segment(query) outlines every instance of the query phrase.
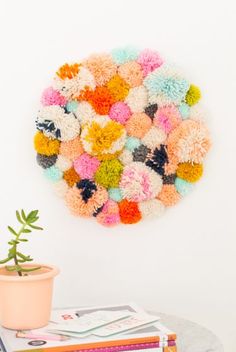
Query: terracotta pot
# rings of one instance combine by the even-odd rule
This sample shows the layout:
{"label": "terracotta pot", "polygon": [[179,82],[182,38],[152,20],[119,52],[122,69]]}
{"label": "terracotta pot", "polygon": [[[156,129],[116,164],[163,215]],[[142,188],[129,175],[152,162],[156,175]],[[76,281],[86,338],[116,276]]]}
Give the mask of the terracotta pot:
{"label": "terracotta pot", "polygon": [[0,324],[9,329],[19,330],[40,328],[46,325],[50,319],[52,296],[54,277],[59,273],[59,269],[53,266],[41,264],[27,264],[22,267],[28,268],[38,266],[42,267],[39,270],[31,272],[26,276],[20,277],[17,273],[13,273],[6,270],[5,266],[0,266]]}

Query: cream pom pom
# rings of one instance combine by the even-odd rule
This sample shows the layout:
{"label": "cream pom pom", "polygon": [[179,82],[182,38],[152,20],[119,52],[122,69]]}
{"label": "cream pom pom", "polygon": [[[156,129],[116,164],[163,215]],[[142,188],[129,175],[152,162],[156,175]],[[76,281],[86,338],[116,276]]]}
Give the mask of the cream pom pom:
{"label": "cream pom pom", "polygon": [[64,172],[65,171],[70,169],[72,165],[72,161],[71,160],[67,158],[62,155],[59,154],[57,158],[57,160],[55,166],[60,170]]}
{"label": "cream pom pom", "polygon": [[60,77],[56,76],[53,83],[53,88],[59,91],[61,95],[68,99],[75,98],[79,96],[81,91],[85,89],[86,87],[89,88],[94,89],[95,87],[95,80],[91,72],[87,69],[83,67],[80,67],[78,73],[75,77],[62,79]]}
{"label": "cream pom pom", "polygon": [[130,89],[129,92],[128,96],[127,96],[125,101],[133,113],[134,112],[143,112],[148,103],[148,94],[146,88],[143,86],[139,86]]}
{"label": "cream pom pom", "polygon": [[150,128],[150,129],[145,135],[142,139],[142,143],[151,149],[155,149],[157,147],[161,144],[164,143],[167,137],[167,136],[163,130],[155,127],[154,126]]}
{"label": "cream pom pom", "polygon": [[53,105],[49,106],[45,106],[39,111],[36,123],[38,130],[42,131],[47,137],[56,138],[61,141],[68,141],[75,138],[80,132],[80,124],[78,120],[73,113],[68,113],[70,114],[65,113],[64,109],[59,106]]}
{"label": "cream pom pom", "polygon": [[141,201],[138,205],[140,211],[143,217],[158,217],[162,216],[165,210],[165,206],[164,205],[160,200],[156,199],[153,199],[142,202]]}
{"label": "cream pom pom", "polygon": [[77,117],[81,124],[82,125],[86,124],[86,123],[91,121],[91,120],[96,114],[94,110],[91,105],[87,102],[83,101],[78,103],[78,106],[75,112],[76,117]]}
{"label": "cream pom pom", "polygon": [[133,160],[133,156],[131,152],[127,149],[124,149],[121,154],[120,154],[118,158],[121,162],[123,165],[127,165],[131,163]]}

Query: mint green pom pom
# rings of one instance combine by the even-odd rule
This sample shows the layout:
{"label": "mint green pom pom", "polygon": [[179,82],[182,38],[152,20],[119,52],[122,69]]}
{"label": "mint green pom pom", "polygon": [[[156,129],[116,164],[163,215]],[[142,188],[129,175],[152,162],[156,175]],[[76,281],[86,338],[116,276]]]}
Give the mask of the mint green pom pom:
{"label": "mint green pom pom", "polygon": [[76,111],[78,106],[78,102],[74,101],[71,101],[67,103],[66,106],[66,110],[69,112],[74,112]]}
{"label": "mint green pom pom", "polygon": [[175,186],[179,194],[183,196],[187,195],[190,191],[191,192],[194,186],[193,184],[182,179],[177,177],[175,180]]}
{"label": "mint green pom pom", "polygon": [[109,198],[117,202],[120,202],[122,200],[122,196],[121,191],[119,188],[111,188],[108,190]]}
{"label": "mint green pom pom", "polygon": [[187,119],[189,116],[190,112],[190,108],[188,104],[184,103],[182,103],[179,107],[179,111],[181,115],[182,119]]}
{"label": "mint green pom pom", "polygon": [[125,148],[132,152],[141,145],[141,143],[139,139],[134,137],[127,137],[125,145]]}
{"label": "mint green pom pom", "polygon": [[117,48],[112,51],[112,57],[116,64],[123,64],[127,62],[132,61],[137,59],[140,51],[138,49],[131,47],[127,47],[123,48]]}
{"label": "mint green pom pom", "polygon": [[62,177],[63,176],[63,172],[53,165],[54,166],[52,166],[48,168],[44,171],[45,176],[50,180],[54,182],[59,181]]}

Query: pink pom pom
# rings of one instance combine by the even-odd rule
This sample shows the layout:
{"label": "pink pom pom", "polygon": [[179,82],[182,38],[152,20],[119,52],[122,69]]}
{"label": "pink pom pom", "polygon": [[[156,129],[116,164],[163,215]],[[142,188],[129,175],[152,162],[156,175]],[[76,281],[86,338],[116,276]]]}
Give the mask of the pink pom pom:
{"label": "pink pom pom", "polygon": [[113,120],[114,120],[124,125],[131,115],[131,113],[130,109],[127,104],[126,104],[122,102],[117,102],[112,105],[109,113],[109,117]]}
{"label": "pink pom pom", "polygon": [[156,51],[153,51],[149,49],[144,49],[140,54],[137,61],[141,66],[143,71],[144,76],[146,76],[164,63],[162,59]]}
{"label": "pink pom pom", "polygon": [[100,162],[97,158],[93,157],[86,153],[85,153],[80,156],[74,161],[74,167],[76,171],[82,179],[91,179],[93,178],[96,171],[100,164]]}
{"label": "pink pom pom", "polygon": [[178,126],[181,122],[182,121],[181,116],[179,111],[176,107],[176,106],[172,104],[170,105],[164,106],[159,108],[156,113],[153,122],[156,127],[159,127],[164,130],[164,132],[168,134]]}
{"label": "pink pom pom", "polygon": [[41,102],[43,106],[56,105],[65,106],[67,101],[66,101],[65,97],[61,96],[59,92],[55,90],[51,87],[48,87],[50,88],[45,89],[43,93],[41,98]]}
{"label": "pink pom pom", "polygon": [[99,223],[105,226],[109,226],[107,227],[113,226],[119,223],[120,222],[119,209],[118,205],[115,201],[111,200],[108,200],[103,207],[101,212],[98,214],[96,218]]}

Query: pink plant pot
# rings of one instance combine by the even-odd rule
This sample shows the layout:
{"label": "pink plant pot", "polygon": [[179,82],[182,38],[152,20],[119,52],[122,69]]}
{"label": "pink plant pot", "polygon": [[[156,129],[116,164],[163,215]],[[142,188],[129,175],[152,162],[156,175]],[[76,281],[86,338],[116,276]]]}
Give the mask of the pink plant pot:
{"label": "pink plant pot", "polygon": [[41,264],[27,264],[22,267],[28,268],[38,266],[42,267],[39,270],[31,272],[26,276],[19,277],[17,273],[7,271],[5,267],[1,266],[0,269],[0,323],[3,327],[16,330],[33,329],[42,327],[48,324],[50,318],[52,299],[53,285],[54,277],[59,273],[59,269],[57,267]]}

